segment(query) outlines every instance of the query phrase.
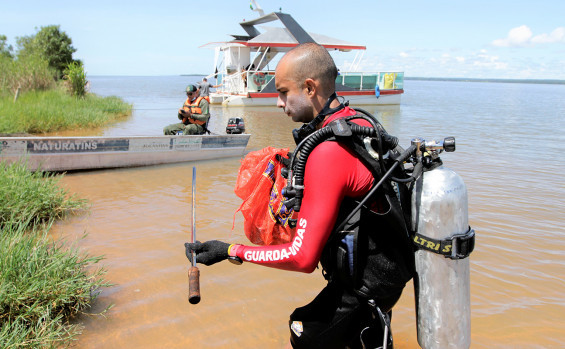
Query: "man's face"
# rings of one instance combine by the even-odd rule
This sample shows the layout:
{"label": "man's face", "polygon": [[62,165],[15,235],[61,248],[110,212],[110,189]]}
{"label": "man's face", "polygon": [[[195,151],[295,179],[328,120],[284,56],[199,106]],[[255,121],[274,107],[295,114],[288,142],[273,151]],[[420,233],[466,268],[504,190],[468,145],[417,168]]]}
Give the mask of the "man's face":
{"label": "man's face", "polygon": [[193,91],[195,92],[186,92],[187,96],[191,102],[195,100],[197,96],[197,91]]}
{"label": "man's face", "polygon": [[291,64],[285,61],[281,61],[277,67],[275,73],[275,86],[278,92],[277,107],[282,108],[285,113],[292,118],[292,121],[306,123],[310,121],[314,118],[314,114],[312,105],[306,89],[291,78],[292,75],[290,74]]}

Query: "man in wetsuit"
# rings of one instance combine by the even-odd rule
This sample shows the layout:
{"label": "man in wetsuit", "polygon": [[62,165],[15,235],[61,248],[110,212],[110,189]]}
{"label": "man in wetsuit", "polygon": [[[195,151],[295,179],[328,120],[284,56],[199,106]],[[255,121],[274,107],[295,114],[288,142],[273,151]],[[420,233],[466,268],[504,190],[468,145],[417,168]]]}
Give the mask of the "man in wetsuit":
{"label": "man in wetsuit", "polygon": [[[372,173],[353,152],[338,142],[328,141],[317,145],[308,158],[305,170],[302,206],[297,218],[296,232],[292,241],[286,244],[265,246],[250,246],[226,243],[214,240],[201,243],[185,244],[187,251],[196,251],[197,262],[210,265],[235,255],[245,261],[273,268],[310,273],[314,271],[321,260],[324,271],[329,272],[331,262],[324,264],[324,260],[333,260],[332,247],[335,242],[331,237],[342,214],[346,200],[363,198],[375,182]],[[370,254],[362,263],[365,268],[361,271],[364,287],[361,293],[351,284],[330,274],[328,284],[311,303],[294,311],[290,317],[291,343],[294,348],[360,348],[359,332],[371,323],[371,313],[367,304],[367,299],[373,299],[386,314],[399,298],[405,284],[411,277],[411,271],[407,265],[410,254],[384,225],[371,227],[375,234],[384,237],[383,244],[376,237],[368,242],[372,247]],[[336,66],[325,48],[313,43],[298,45],[282,58],[276,68],[275,85],[279,95],[277,105],[295,122],[305,123],[313,131],[327,125],[332,120],[356,114],[354,110],[340,103],[335,95]],[[359,125],[370,126],[366,120],[356,120]]]}

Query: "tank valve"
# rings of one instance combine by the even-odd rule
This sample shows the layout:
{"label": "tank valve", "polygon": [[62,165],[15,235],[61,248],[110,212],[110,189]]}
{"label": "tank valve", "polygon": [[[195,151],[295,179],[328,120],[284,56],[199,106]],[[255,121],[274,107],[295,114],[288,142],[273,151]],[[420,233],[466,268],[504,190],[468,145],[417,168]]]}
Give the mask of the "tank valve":
{"label": "tank valve", "polygon": [[456,148],[455,142],[455,138],[453,137],[446,137],[443,141],[439,141],[433,140],[424,142],[424,145],[425,151],[430,152],[438,152],[438,153],[442,151],[450,152],[454,152]]}
{"label": "tank valve", "polygon": [[446,137],[443,142],[445,152],[454,152],[456,149],[455,138],[453,137]]}

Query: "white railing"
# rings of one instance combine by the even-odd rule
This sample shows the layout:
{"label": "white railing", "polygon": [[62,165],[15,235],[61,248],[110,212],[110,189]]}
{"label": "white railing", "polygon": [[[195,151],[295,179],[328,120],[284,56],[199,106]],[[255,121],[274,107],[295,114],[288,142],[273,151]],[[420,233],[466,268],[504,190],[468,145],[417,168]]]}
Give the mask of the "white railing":
{"label": "white railing", "polygon": [[374,90],[376,85],[381,90],[386,90],[403,89],[404,73],[402,72],[340,72],[335,82],[355,89],[364,90]]}
{"label": "white railing", "polygon": [[[404,72],[340,72],[335,82],[347,86],[357,90],[375,90],[376,85],[381,90],[394,90],[403,89],[404,76]],[[242,72],[238,71],[230,74],[218,74],[218,83],[223,84],[216,91],[227,94],[245,94],[249,92],[260,92],[274,77],[274,71],[248,71]]]}

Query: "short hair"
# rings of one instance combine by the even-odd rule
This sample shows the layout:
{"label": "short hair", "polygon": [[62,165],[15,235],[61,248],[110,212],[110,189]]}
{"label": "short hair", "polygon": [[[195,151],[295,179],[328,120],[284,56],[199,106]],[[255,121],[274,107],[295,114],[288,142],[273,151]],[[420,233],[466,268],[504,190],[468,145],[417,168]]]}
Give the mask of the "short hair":
{"label": "short hair", "polygon": [[303,84],[306,79],[310,78],[320,81],[324,93],[329,95],[335,91],[335,81],[338,75],[338,71],[333,59],[327,50],[321,45],[314,43],[306,43],[296,46],[286,54],[296,58],[295,64],[292,71],[293,73],[292,79],[299,84]]}
{"label": "short hair", "polygon": [[205,81],[207,81],[207,78],[204,77],[202,80]]}

